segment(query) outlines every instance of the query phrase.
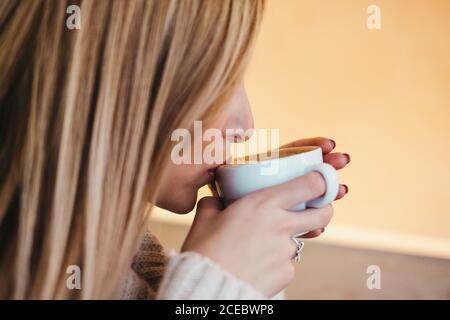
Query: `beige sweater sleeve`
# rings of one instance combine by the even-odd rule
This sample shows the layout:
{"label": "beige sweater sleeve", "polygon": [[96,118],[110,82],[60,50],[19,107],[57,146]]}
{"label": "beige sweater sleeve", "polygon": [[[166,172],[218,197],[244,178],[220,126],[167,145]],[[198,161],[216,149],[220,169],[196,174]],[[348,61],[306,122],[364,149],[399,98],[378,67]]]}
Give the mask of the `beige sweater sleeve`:
{"label": "beige sweater sleeve", "polygon": [[[178,255],[173,249],[167,256],[156,237],[148,231],[143,238],[140,247],[135,256],[130,270],[125,276],[117,298],[124,299],[200,299],[204,300],[221,299],[225,300],[254,299],[268,299],[250,285],[231,274],[207,257],[194,252],[185,252]],[[284,298],[282,293],[272,298],[274,299]]]}
{"label": "beige sweater sleeve", "polygon": [[173,251],[169,255],[169,259],[163,279],[158,290],[157,299],[197,299],[210,300],[215,299],[231,300],[254,299],[269,299],[248,284],[238,279],[234,276],[223,269],[210,259],[194,252],[186,252],[179,255]]}

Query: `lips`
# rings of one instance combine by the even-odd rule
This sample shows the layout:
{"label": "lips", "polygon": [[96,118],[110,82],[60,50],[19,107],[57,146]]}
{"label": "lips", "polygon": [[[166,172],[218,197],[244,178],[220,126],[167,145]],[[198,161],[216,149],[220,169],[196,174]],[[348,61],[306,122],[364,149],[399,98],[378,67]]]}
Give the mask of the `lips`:
{"label": "lips", "polygon": [[205,172],[202,175],[199,179],[198,181],[199,185],[199,187],[202,187],[209,184],[213,184],[215,179],[215,172],[217,167],[216,167],[209,169]]}
{"label": "lips", "polygon": [[208,178],[208,182],[205,184],[213,184],[215,179],[216,173],[216,171],[219,166],[215,166],[215,167],[208,169],[206,175]]}
{"label": "lips", "polygon": [[210,169],[207,171],[207,173],[209,176],[211,180],[210,184],[211,183],[215,182],[214,181],[217,167]]}

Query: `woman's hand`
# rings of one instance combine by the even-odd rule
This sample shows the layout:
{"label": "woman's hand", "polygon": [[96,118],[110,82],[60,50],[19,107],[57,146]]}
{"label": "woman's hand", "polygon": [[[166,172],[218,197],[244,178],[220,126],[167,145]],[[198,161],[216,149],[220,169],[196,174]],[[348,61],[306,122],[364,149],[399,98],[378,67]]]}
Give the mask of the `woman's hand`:
{"label": "woman's hand", "polygon": [[269,298],[287,287],[294,275],[294,267],[291,261],[296,249],[294,241],[289,237],[293,235],[311,230],[321,230],[328,224],[332,216],[332,205],[319,209],[307,209],[300,214],[287,210],[295,205],[317,198],[325,192],[325,182],[319,173],[313,172],[279,185],[256,191],[242,198],[223,209],[218,198],[214,197],[201,198],[197,206],[197,212],[192,226],[181,251],[194,251],[210,258],[231,273],[250,284]]}
{"label": "woman's hand", "polygon": [[[337,170],[344,168],[351,160],[349,153],[332,152],[336,146],[335,141],[331,139],[322,137],[316,137],[314,138],[310,138],[297,140],[282,146],[280,148],[294,147],[309,146],[317,146],[322,148],[324,162],[330,164]],[[339,190],[336,200],[340,199],[345,196],[348,192],[348,186],[344,184],[341,184]]]}
{"label": "woman's hand", "polygon": [[[351,160],[349,153],[332,152],[336,146],[335,141],[331,139],[322,137],[316,137],[314,138],[310,138],[297,140],[280,147],[283,148],[291,147],[312,146],[317,146],[322,148],[324,162],[330,164],[337,170],[344,168]],[[346,184],[341,184],[337,195],[336,200],[338,200],[344,197],[348,193],[349,189]],[[313,230],[302,236],[302,238],[313,238],[318,236],[325,231],[323,230]]]}

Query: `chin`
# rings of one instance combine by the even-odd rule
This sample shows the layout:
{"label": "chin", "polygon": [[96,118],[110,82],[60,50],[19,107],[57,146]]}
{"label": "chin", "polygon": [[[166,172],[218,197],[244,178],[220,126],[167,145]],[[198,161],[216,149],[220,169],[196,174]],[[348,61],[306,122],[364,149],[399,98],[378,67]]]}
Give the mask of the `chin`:
{"label": "chin", "polygon": [[167,199],[161,199],[155,204],[159,207],[177,214],[186,214],[191,212],[194,208],[196,204],[197,200],[197,192],[191,194],[185,194],[179,195],[173,194]]}

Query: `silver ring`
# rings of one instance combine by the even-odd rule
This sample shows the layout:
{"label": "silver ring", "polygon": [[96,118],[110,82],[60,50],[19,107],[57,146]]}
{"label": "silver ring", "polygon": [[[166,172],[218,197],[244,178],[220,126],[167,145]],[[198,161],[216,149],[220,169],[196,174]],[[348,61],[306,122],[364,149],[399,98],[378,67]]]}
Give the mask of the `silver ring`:
{"label": "silver ring", "polygon": [[290,238],[295,242],[296,246],[296,251],[293,257],[292,258],[295,262],[299,262],[301,257],[301,252],[304,246],[304,242],[300,241],[297,237],[293,236]]}

